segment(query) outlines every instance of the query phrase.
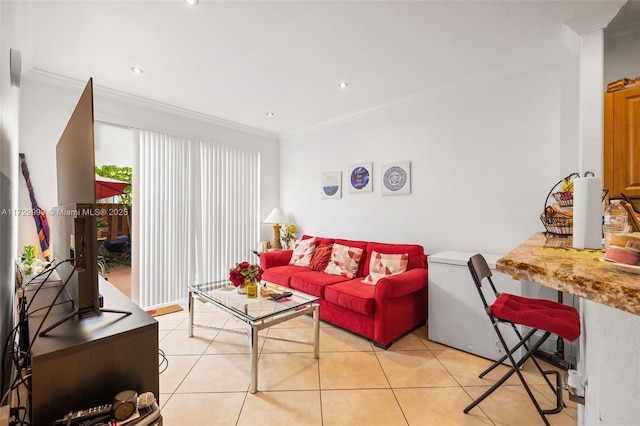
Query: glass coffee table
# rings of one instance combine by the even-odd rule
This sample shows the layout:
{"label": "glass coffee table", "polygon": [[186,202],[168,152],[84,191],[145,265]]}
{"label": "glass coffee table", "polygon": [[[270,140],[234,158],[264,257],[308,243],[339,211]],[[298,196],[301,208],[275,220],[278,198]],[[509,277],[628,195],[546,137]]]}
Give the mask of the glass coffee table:
{"label": "glass coffee table", "polygon": [[[293,295],[276,301],[268,297],[264,297],[259,293],[257,298],[248,298],[246,294],[238,294],[236,289],[228,280],[208,283],[189,285],[189,317],[188,336],[192,338],[194,328],[204,328],[248,335],[250,352],[251,366],[250,393],[257,393],[258,371],[258,335],[259,331],[300,316],[313,313],[313,341],[292,340],[273,336],[262,336],[266,338],[313,345],[315,359],[319,359],[319,309],[318,298],[295,290],[264,282],[260,285],[281,293],[287,291]],[[248,324],[249,328],[246,332],[198,324],[194,324],[194,300],[196,296],[236,318]]]}

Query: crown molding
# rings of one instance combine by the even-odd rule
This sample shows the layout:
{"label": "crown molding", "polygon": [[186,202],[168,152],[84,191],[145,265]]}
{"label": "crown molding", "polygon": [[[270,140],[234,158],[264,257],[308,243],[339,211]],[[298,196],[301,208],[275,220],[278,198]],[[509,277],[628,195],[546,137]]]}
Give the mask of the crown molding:
{"label": "crown molding", "polygon": [[605,47],[610,47],[623,44],[640,39],[640,23],[632,23],[621,27],[617,28],[614,35],[610,35],[607,33],[607,29],[605,29]]}
{"label": "crown molding", "polygon": [[502,66],[476,74],[464,81],[449,82],[448,84],[410,93],[404,96],[376,106],[358,111],[352,114],[342,116],[303,128],[281,133],[281,139],[302,136],[345,124],[385,112],[394,110],[439,96],[443,96],[447,94],[466,90],[516,75],[545,67],[557,62],[559,52],[549,52],[514,63],[509,66]]}
{"label": "crown molding", "polygon": [[592,10],[588,13],[576,18],[570,20],[564,23],[574,31],[579,34],[584,34],[592,32],[596,30],[603,29],[609,24],[618,13],[622,7],[626,4],[626,0],[609,2],[600,8]]}
{"label": "crown molding", "polygon": [[[138,96],[95,84],[94,79],[94,94],[102,98],[121,102],[145,108],[153,109],[162,112],[186,118],[201,121],[210,124],[233,130],[269,138],[279,138],[277,133],[253,127],[194,111]],[[35,81],[67,89],[80,90],[86,85],[86,81],[82,81],[77,79],[54,73],[37,68],[33,68],[22,76],[31,79]]]}

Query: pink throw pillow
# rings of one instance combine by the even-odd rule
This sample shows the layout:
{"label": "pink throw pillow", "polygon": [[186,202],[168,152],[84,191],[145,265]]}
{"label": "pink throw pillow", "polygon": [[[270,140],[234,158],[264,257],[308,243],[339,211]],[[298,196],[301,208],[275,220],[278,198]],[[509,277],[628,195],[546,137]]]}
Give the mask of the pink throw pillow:
{"label": "pink throw pillow", "polygon": [[308,239],[296,241],[294,247],[292,255],[290,262],[291,265],[304,266],[308,267],[311,261],[316,246],[315,242],[315,238]]}
{"label": "pink throw pillow", "polygon": [[379,280],[388,276],[402,273],[406,271],[409,257],[407,253],[401,254],[385,254],[374,251],[371,254],[369,270],[369,274],[362,282],[366,284],[376,285]]}
{"label": "pink throw pillow", "polygon": [[349,247],[336,243],[332,245],[331,258],[328,264],[324,270],[325,273],[336,275],[344,276],[348,278],[354,278],[357,274],[359,263],[361,259],[363,251],[361,248]]}

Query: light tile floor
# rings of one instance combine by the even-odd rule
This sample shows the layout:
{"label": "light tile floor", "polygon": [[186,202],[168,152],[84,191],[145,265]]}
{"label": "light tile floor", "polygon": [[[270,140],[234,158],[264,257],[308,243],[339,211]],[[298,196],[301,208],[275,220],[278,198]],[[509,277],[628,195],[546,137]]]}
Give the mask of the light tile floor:
{"label": "light tile floor", "polygon": [[[477,377],[491,361],[429,341],[426,326],[408,334],[385,351],[375,347],[368,340],[322,322],[320,332],[320,358],[314,361],[311,346],[260,338],[260,348],[258,394],[249,394],[249,366],[248,339],[242,335],[201,329],[195,330],[193,338],[187,337],[187,310],[158,317],[160,333],[160,346],[167,358],[168,366],[160,376],[160,403],[165,426],[228,425],[369,425],[513,425],[522,426],[543,424],[516,375],[468,414],[463,414],[463,408],[488,389],[507,367],[501,366],[482,380]],[[312,323],[310,317],[301,317],[264,330],[262,334],[310,340]],[[241,328],[243,324],[207,304],[196,301],[196,322],[228,328]],[[530,362],[523,368],[524,374],[541,401],[553,407],[552,394]],[[552,425],[576,425],[576,406],[565,397],[567,407],[563,412],[547,417]]]}

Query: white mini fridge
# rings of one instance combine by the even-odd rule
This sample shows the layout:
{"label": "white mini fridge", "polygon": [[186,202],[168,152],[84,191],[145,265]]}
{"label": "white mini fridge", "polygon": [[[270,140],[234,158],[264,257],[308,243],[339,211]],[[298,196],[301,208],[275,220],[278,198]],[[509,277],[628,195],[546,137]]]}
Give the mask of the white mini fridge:
{"label": "white mini fridge", "polygon": [[[429,279],[428,284],[428,331],[430,340],[486,358],[496,360],[504,355],[504,351],[484,309],[467,265],[469,258],[477,253],[451,251],[444,251],[428,256]],[[495,264],[501,255],[483,254],[492,272],[492,279],[498,291],[521,295],[521,282],[495,270]],[[510,325],[500,324],[501,331],[510,348],[519,341]],[[489,305],[496,299],[486,279],[482,286]],[[515,354],[517,360],[524,352],[521,347]]]}

